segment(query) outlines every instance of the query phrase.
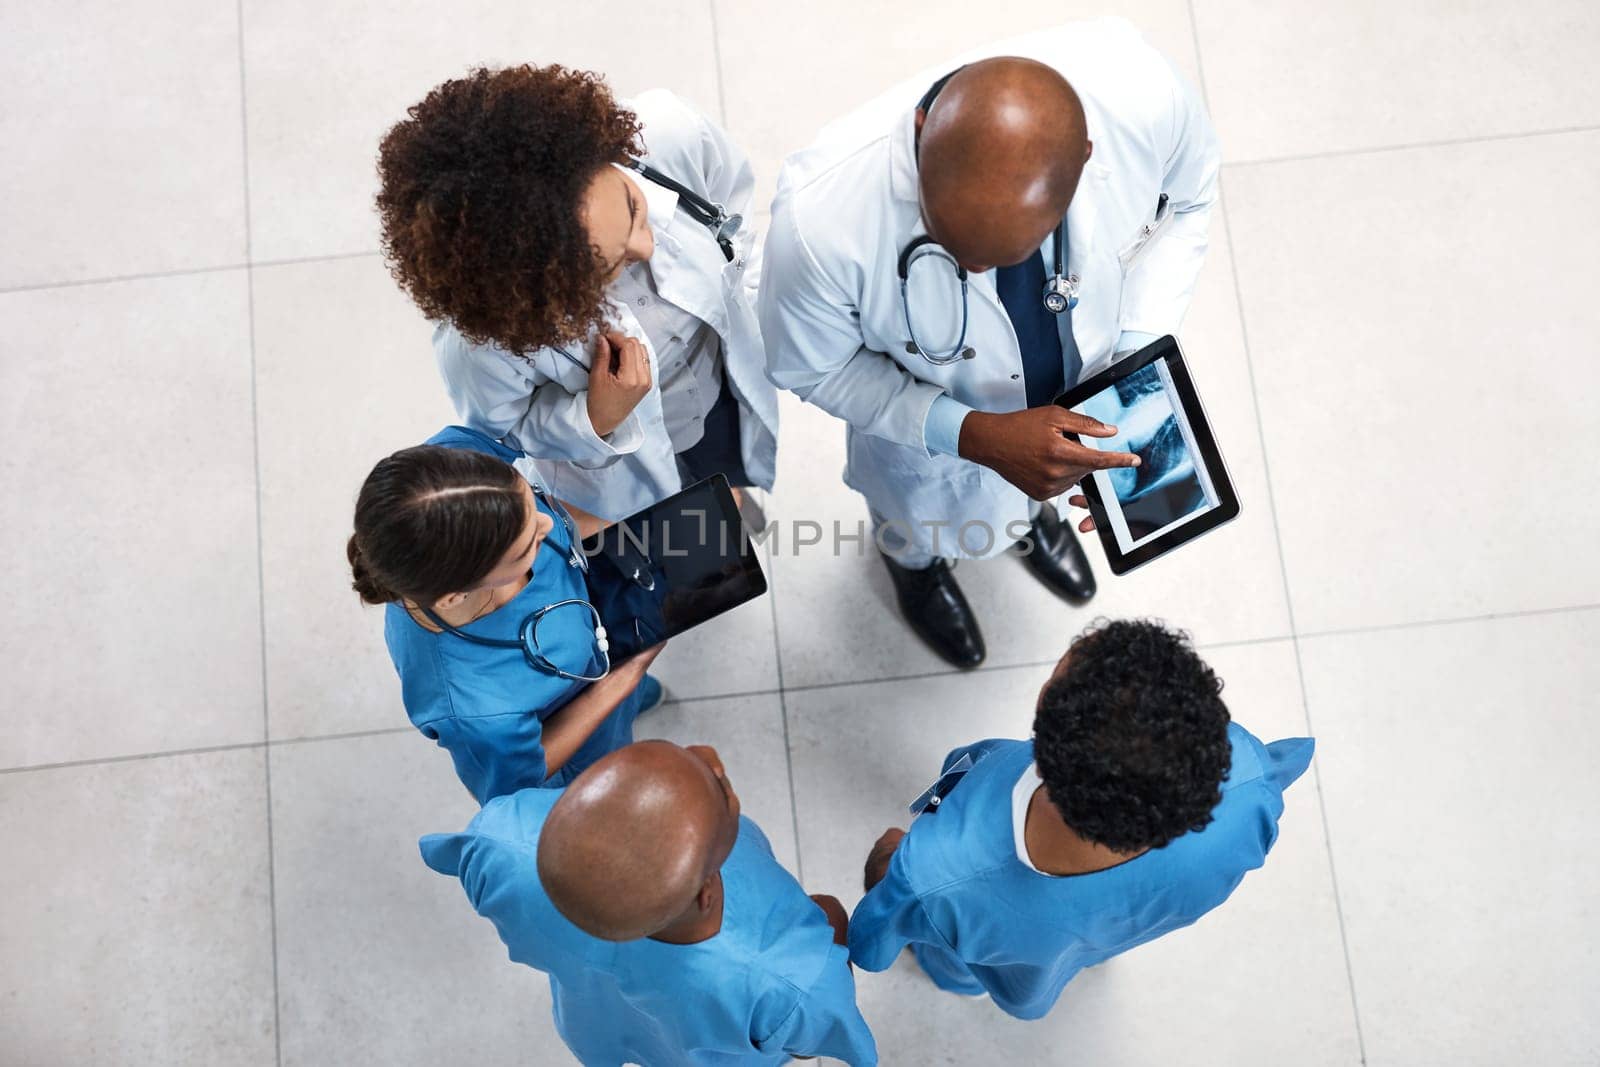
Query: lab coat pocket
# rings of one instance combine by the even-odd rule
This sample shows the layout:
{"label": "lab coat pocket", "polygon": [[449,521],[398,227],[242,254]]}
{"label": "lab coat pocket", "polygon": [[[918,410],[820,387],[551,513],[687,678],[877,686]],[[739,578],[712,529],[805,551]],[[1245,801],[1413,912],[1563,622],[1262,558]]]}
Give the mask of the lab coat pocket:
{"label": "lab coat pocket", "polygon": [[1157,208],[1155,218],[1141,227],[1133,240],[1120,251],[1118,257],[1125,274],[1131,272],[1145,256],[1148,251],[1166,231],[1175,213],[1172,209],[1167,198],[1163,195]]}

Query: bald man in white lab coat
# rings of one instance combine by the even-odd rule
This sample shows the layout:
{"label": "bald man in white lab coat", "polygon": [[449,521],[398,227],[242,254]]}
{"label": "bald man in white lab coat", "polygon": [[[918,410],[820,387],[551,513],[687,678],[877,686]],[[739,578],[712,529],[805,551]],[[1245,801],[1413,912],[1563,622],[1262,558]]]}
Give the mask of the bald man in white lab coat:
{"label": "bald man in white lab coat", "polygon": [[951,664],[973,668],[985,658],[983,637],[948,562],[1016,551],[1039,579],[1071,601],[1085,602],[1096,590],[1086,555],[1050,502],[1095,468],[1135,465],[1132,454],[1100,451],[1063,435],[1109,436],[1105,427],[1053,405],[1055,397],[1125,353],[1179,329],[1204,257],[1220,162],[1212,127],[1194,92],[1127,22],[1106,19],[1072,24],[983,47],[918,75],[831,126],[783,165],[768,238],[759,308],[771,380],[848,423],[847,484],[864,494],[903,613],[920,636]]}

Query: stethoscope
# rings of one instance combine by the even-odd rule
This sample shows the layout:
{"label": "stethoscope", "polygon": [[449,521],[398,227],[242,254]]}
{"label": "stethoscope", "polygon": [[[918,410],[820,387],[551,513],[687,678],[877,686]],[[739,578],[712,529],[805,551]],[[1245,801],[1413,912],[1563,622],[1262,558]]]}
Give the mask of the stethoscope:
{"label": "stethoscope", "polygon": [[[447,622],[429,608],[418,606],[421,613],[442,631],[474,644],[487,647],[520,649],[529,665],[536,670],[564,680],[590,683],[604,678],[610,673],[609,640],[599,612],[589,600],[578,598],[567,598],[539,608],[525,617],[519,627],[517,640],[491,638],[469,633]],[[557,608],[582,605],[590,614],[602,669],[598,675],[588,675],[564,671],[540,651],[538,637],[539,624]],[[539,498],[544,500],[562,521],[569,540],[568,565],[587,572],[588,564],[576,536],[574,527],[565,507],[545,494],[538,486],[533,489]]]}
{"label": "stethoscope", "polygon": [[[475,644],[488,647],[521,649],[528,664],[536,670],[564,680],[583,682],[596,682],[606,677],[610,670],[608,636],[597,609],[587,600],[574,598],[555,602],[531,613],[520,623],[518,640],[495,639],[468,633],[446,622],[430,609],[421,607],[422,614],[443,631]],[[538,628],[541,621],[554,610],[571,605],[582,605],[592,616],[596,645],[603,669],[596,676],[568,672],[557,666],[539,650]]]}
{"label": "stethoscope", "polygon": [[[731,262],[735,257],[734,237],[742,226],[743,216],[737,213],[729,215],[723,205],[712,202],[640,160],[630,157],[623,165],[651,181],[677,194],[680,205],[690,216],[709,230],[727,260]],[[590,367],[565,348],[553,345],[555,352],[586,373]]]}
{"label": "stethoscope", "polygon": [[[965,344],[969,318],[969,285],[967,271],[949,252],[937,245],[932,237],[925,234],[910,241],[900,253],[897,264],[902,310],[910,340],[906,346],[907,353],[919,355],[932,365],[944,366],[975,357],[975,350]],[[926,256],[934,256],[945,260],[953,267],[960,286],[961,300],[961,326],[955,346],[942,351],[927,349],[916,337],[909,301],[909,272],[914,262]],[[1063,216],[1056,230],[1052,259],[1053,273],[1046,281],[1041,294],[1042,304],[1047,311],[1059,315],[1075,308],[1079,303],[1080,281],[1076,275],[1067,275],[1065,262],[1067,235],[1067,218]],[[942,89],[961,68],[957,68],[936,81],[917,103],[917,110],[926,113]]]}
{"label": "stethoscope", "polygon": [[729,215],[722,205],[710,201],[640,160],[629,158],[624,165],[651,181],[676,193],[684,210],[710,231],[727,260],[731,262],[735,257],[733,238],[742,225],[743,219],[741,214]]}

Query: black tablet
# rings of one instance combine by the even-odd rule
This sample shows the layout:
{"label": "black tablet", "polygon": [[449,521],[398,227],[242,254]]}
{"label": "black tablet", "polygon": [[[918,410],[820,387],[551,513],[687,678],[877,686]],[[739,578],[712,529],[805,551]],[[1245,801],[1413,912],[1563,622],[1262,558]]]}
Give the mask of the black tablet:
{"label": "black tablet", "polygon": [[584,542],[590,597],[606,626],[613,663],[683,632],[765,593],[768,586],[756,552],[746,533],[726,478],[717,474],[603,530]]}
{"label": "black tablet", "polygon": [[1112,571],[1121,575],[1237,517],[1240,506],[1179,344],[1170,334],[1131,354],[1064,394],[1055,403],[1118,428],[1117,436],[1109,438],[1077,437],[1081,444],[1102,450],[1135,452],[1141,459],[1140,467],[1097,471],[1080,483]]}

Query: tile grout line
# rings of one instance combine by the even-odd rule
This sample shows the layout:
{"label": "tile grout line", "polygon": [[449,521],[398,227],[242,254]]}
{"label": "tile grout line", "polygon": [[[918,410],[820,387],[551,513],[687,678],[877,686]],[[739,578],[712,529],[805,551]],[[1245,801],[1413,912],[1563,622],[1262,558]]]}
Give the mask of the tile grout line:
{"label": "tile grout line", "polygon": [[714,64],[716,72],[716,81],[720,123],[725,129],[728,121],[727,116],[722,55],[720,44],[720,32],[717,14],[717,0],[707,0],[710,17]]}
{"label": "tile grout line", "polygon": [[1460,146],[1600,131],[1600,125],[1589,124],[1441,139],[1312,152],[1293,155],[1241,160],[1223,164],[1225,168],[1242,168],[1367,155],[1375,155],[1429,148]]}
{"label": "tile grout line", "polygon": [[1296,635],[1298,639],[1316,639],[1413,629],[1421,629],[1464,624],[1533,618],[1554,615],[1581,613],[1600,610],[1600,603],[1590,603],[1544,608],[1536,608],[1502,612],[1490,612],[1485,614],[1378,624],[1361,627],[1347,627],[1303,632]]}
{"label": "tile grout line", "polygon": [[[988,664],[972,669],[939,668],[927,671],[897,675],[855,678],[835,681],[804,683],[784,686],[784,691],[795,693],[882,683],[916,681],[928,679],[979,675],[1054,666],[1059,660],[1059,656],[1043,659],[1001,664]],[[1267,636],[1210,642],[1195,643],[1194,648],[1199,652],[1291,641],[1293,637],[1289,634]],[[700,699],[717,699],[709,697]]]}
{"label": "tile grout line", "polygon": [[781,641],[779,637],[779,623],[776,607],[776,570],[770,545],[765,545],[767,564],[770,575],[769,611],[773,626],[775,663],[778,685],[777,694],[779,699],[789,796],[791,807],[791,823],[795,846],[796,878],[804,887],[804,876],[797,800],[787,708],[787,695],[783,680]]}
{"label": "tile grout line", "polygon": [[[93,285],[115,285],[119,282],[145,282],[154,278],[182,278],[197,274],[220,274],[229,270],[249,270],[253,267],[291,267],[308,262],[329,262],[341,259],[364,259],[382,255],[381,249],[272,259],[248,259],[244,262],[224,262],[201,267],[176,267],[170,270],[146,270],[132,274],[113,274],[90,278],[81,278],[0,286],[0,296],[16,293],[36,293],[43,290],[71,290]],[[1474,138],[1447,138],[1442,141],[1412,141],[1405,144],[1383,144],[1355,149],[1334,149],[1297,155],[1282,155],[1222,163],[1222,170],[1227,171],[1250,166],[1271,166],[1277,163],[1295,163],[1424,149],[1552,137],[1573,133],[1593,133],[1600,130],[1600,125],[1583,126],[1555,126],[1549,130],[1525,130],[1512,133],[1492,133]],[[717,36],[717,8],[712,0],[712,49],[717,57],[717,108],[724,126],[728,121],[728,106],[723,95],[722,46]],[[250,227],[250,205],[245,204],[245,228]],[[250,244],[250,235],[246,231],[245,242]],[[1198,39],[1194,46],[1198,62]]]}
{"label": "tile grout line", "polygon": [[[54,762],[0,767],[0,775],[52,770],[266,747],[270,748],[407,733],[414,728],[409,726],[367,728],[366,729],[168,750],[159,750]],[[671,697],[666,704],[683,705],[766,696],[781,696],[786,692],[801,692],[891,682],[915,681],[969,673],[976,674],[1038,668],[1053,665],[1054,658],[1010,664],[989,664],[970,672],[945,669],[895,676],[851,679],[747,690]],[[1198,651],[1284,642],[1291,639],[1287,634],[1281,635],[1197,644]],[[1434,625],[1429,623],[1397,624],[1402,627]],[[772,607],[776,630],[775,600]],[[1451,622],[1472,620],[1446,620],[1439,625]]]}
{"label": "tile grout line", "polygon": [[303,264],[329,262],[355,259],[381,257],[384,253],[380,250],[366,250],[362,251],[333,253],[261,260],[251,260],[247,265],[254,268],[271,268]]}
{"label": "tile grout line", "polygon": [[[114,285],[119,282],[143,282],[152,278],[180,278],[198,274],[218,274],[227,270],[249,270],[253,267],[291,267],[308,262],[329,262],[341,259],[364,259],[383,255],[381,250],[369,250],[272,259],[248,259],[244,262],[226,262],[203,267],[176,267],[170,270],[154,270],[89,278],[69,278],[55,282],[34,282],[23,285],[0,286],[0,296],[13,293],[36,293],[43,290],[72,290],[92,285]],[[1563,134],[1600,132],[1600,125],[1583,126],[1555,126],[1549,130],[1529,130],[1484,134],[1470,138],[1447,138],[1440,141],[1418,141],[1315,152],[1298,155],[1272,155],[1254,160],[1234,160],[1222,163],[1222,171],[1239,170],[1248,166],[1273,166],[1279,163],[1296,163],[1427,149],[1539,138],[1556,138]],[[712,0],[712,49],[717,56],[717,109],[725,126],[728,118],[722,74],[722,44],[717,34],[717,8]],[[245,204],[245,227],[250,226],[250,205]]]}
{"label": "tile grout line", "polygon": [[31,283],[0,288],[0,295],[113,284],[133,281],[190,276],[241,270],[248,268],[248,263],[226,263],[220,264],[87,278]]}
{"label": "tile grout line", "polygon": [[59,770],[185,756],[249,750],[266,747],[266,741],[252,741],[172,750],[164,750],[36,764],[29,764],[0,768],[0,775]]}
{"label": "tile grout line", "polygon": [[[255,261],[246,256],[245,261],[174,269],[27,284],[0,288],[0,296],[17,293],[117,284],[136,281],[172,278],[226,272],[373,257],[382,256],[382,251],[370,250]],[[246,226],[249,227],[249,212],[246,204]]]}
{"label": "tile grout line", "polygon": [[266,742],[267,747],[283,747],[293,745],[300,745],[324,741],[350,740],[412,732],[415,728],[408,725],[401,727],[384,727],[316,735],[305,735],[287,738],[271,739]]}
{"label": "tile grout line", "polygon": [[[269,747],[279,747],[407,733],[414,729],[409,726],[385,727],[167,750],[158,750],[53,762],[0,767],[0,775],[53,770]],[[1198,642],[1193,646],[1200,652],[1224,649],[1365,634],[1598,611],[1600,603],[1407,622],[1208,642]],[[670,697],[666,704],[682,705],[868,685],[1037,668],[1053,665],[1054,658],[1005,664],[987,664],[972,671],[941,669],[902,675],[795,684],[782,687]]]}
{"label": "tile grout line", "polygon": [[[1250,349],[1238,273],[1236,252],[1227,211],[1224,206],[1223,228],[1228,247],[1241,333],[1261,449],[1269,512],[1271,516],[1290,631],[1290,636],[1307,735],[1315,737],[1304,673],[1300,636],[1297,631],[1291,590],[1276,509],[1263,422]],[[1312,770],[1321,820],[1344,962],[1360,1063],[1366,1065],[1367,1059],[1349,941],[1332,844],[1331,830],[1319,765],[1314,759]],[[1219,201],[1223,194],[1219,184]]]}
{"label": "tile grout line", "polygon": [[[170,750],[159,750],[45,763],[0,767],[0,775],[45,771],[217,753],[263,749],[328,741],[347,740],[411,732],[415,728],[407,726],[381,728],[256,741],[230,743]],[[735,697],[761,694],[735,693],[726,696]],[[720,698],[692,698],[699,701]],[[772,693],[777,691],[769,690],[762,693]]]}
{"label": "tile grout line", "polygon": [[[1223,229],[1239,321],[1241,342],[1244,352],[1262,459],[1268,508],[1280,565],[1280,576],[1307,733],[1314,737],[1311,720],[1311,712],[1288,572],[1277,513],[1260,400],[1255,375],[1238,266],[1238,251],[1232,235],[1230,214],[1226,206],[1223,177],[1219,169],[1217,198],[1222,207]],[[1314,761],[1312,769],[1325,846],[1351,1005],[1352,1017],[1360,1064],[1368,1063],[1347,930],[1332,844],[1331,831],[1319,764]],[[1209,98],[1194,0],[1186,0],[1203,103],[1209,112]]]}
{"label": "tile grout line", "polygon": [[662,706],[674,705],[679,706],[772,695],[777,695],[780,691],[778,687],[683,696],[670,691]]}
{"label": "tile grout line", "polygon": [[282,1067],[282,1026],[273,814],[270,702],[266,640],[266,599],[264,569],[263,499],[254,288],[254,253],[250,191],[250,169],[244,0],[236,0],[241,128],[242,181],[250,380],[251,416],[255,483],[258,595],[262,713],[262,749],[264,780],[269,915],[272,966],[274,1062]]}
{"label": "tile grout line", "polygon": [[[168,750],[160,750],[46,763],[0,767],[0,775],[13,774],[212,753],[311,744],[321,742],[347,740],[412,732],[413,726],[401,726],[311,735]],[[972,672],[938,670],[917,674],[876,678],[864,678],[781,687],[679,697],[671,696],[662,706],[679,706],[765,696],[778,696],[781,702],[784,691],[797,692],[943,677],[959,673],[978,673],[1037,668],[1050,665],[1055,660],[1042,660],[1035,662],[984,666]],[[1196,648],[1226,647],[1290,640],[1286,636],[1252,639]],[[775,600],[771,606],[776,627]]]}

